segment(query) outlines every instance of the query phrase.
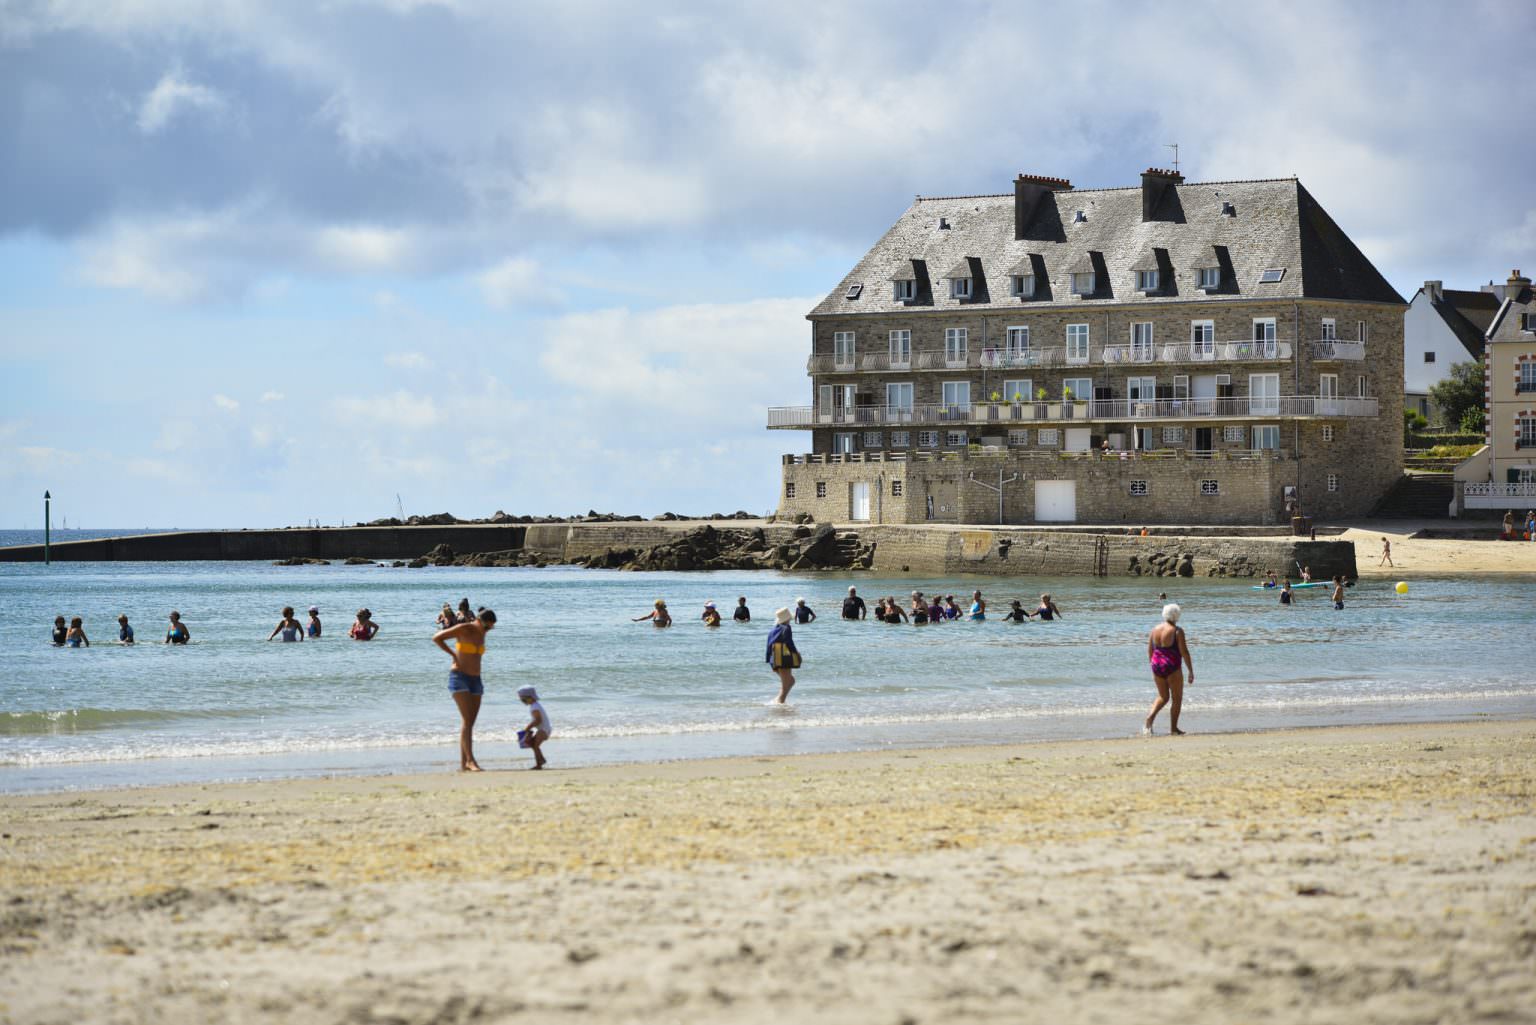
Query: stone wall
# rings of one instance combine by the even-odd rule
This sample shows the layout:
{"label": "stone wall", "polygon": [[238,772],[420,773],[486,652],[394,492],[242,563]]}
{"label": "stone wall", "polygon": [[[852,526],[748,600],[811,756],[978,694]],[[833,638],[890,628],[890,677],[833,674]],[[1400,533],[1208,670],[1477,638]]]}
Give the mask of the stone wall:
{"label": "stone wall", "polygon": [[[1297,462],[1288,459],[1164,458],[1130,454],[1101,457],[1095,453],[1074,457],[1029,455],[1008,451],[997,455],[954,453],[938,459],[829,459],[825,457],[783,461],[779,516],[808,513],[818,520],[851,520],[853,485],[864,484],[870,492],[870,523],[998,524],[998,494],[977,481],[996,487],[1002,475],[1003,523],[1037,523],[1036,482],[1074,481],[1077,522],[1145,525],[1173,523],[1224,524],[1278,524],[1282,522],[1284,486],[1297,483]],[[1205,481],[1215,481],[1215,494],[1206,493]]]}
{"label": "stone wall", "polygon": [[[526,528],[521,525],[443,525],[427,526],[327,528],[296,528],[264,530],[191,531],[56,543],[51,546],[50,558],[57,561],[174,561],[272,560],[291,558],[343,559],[350,557],[377,559],[407,559],[419,557],[439,544],[446,544],[458,554],[523,548]],[[0,548],[0,562],[40,562],[44,558],[42,545]]]}

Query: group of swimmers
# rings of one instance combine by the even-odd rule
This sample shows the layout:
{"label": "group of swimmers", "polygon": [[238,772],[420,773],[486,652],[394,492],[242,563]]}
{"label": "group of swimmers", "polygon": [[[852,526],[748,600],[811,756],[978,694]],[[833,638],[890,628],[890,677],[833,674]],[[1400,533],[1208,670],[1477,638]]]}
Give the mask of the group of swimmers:
{"label": "group of swimmers", "polygon": [[[980,590],[974,590],[968,613],[962,610],[953,594],[925,597],[922,591],[913,591],[906,609],[892,596],[877,599],[873,614],[875,620],[891,624],[923,625],[965,619],[976,623],[987,619],[987,603]],[[1026,610],[1019,599],[1011,600],[1009,612],[1002,618],[1006,622],[1022,623],[1035,617],[1047,622],[1063,617],[1060,608],[1054,603],[1049,593],[1041,594],[1038,607],[1034,611]],[[854,620],[866,618],[867,608],[853,586],[843,604],[843,619]]]}
{"label": "group of swimmers", "polygon": [[[73,617],[67,624],[63,615],[55,617],[51,638],[53,647],[90,647],[90,641],[84,629],[82,616]],[[182,621],[178,611],[172,611],[169,615],[169,623],[163,643],[177,645],[189,643],[190,631]],[[135,645],[135,632],[125,614],[120,614],[117,619],[119,631],[117,642],[126,645]]]}
{"label": "group of swimmers", "polygon": [[[1262,585],[1263,589],[1279,589],[1279,603],[1284,606],[1293,606],[1295,598],[1295,593],[1289,574],[1284,578],[1283,582],[1277,585],[1275,573],[1270,572]],[[1331,580],[1332,588],[1330,596],[1334,610],[1344,610],[1344,591],[1346,583],[1342,575],[1334,575]],[[1303,567],[1301,571],[1301,584],[1312,584],[1309,568]]]}

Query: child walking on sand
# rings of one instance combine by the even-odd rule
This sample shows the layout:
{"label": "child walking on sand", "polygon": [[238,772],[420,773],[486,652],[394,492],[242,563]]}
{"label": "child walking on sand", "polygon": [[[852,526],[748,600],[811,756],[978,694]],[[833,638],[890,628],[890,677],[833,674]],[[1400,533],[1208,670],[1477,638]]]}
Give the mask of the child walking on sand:
{"label": "child walking on sand", "polygon": [[548,739],[551,734],[550,720],[540,701],[535,686],[526,685],[518,689],[519,699],[528,707],[531,717],[530,721],[523,731],[522,739],[528,748],[533,750],[536,761],[532,768],[540,771],[547,762],[541,751],[542,743]]}

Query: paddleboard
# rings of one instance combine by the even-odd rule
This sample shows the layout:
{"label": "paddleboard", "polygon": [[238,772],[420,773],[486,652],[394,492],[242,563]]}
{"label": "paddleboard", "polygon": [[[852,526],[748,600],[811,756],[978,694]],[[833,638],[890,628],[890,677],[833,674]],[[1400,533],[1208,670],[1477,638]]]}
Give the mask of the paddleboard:
{"label": "paddleboard", "polygon": [[[1331,582],[1323,581],[1311,581],[1313,582],[1295,583],[1291,585],[1292,590],[1315,588],[1332,587]],[[1253,585],[1252,589],[1259,590],[1269,590],[1278,591],[1283,589],[1281,586],[1267,587],[1263,585]]]}

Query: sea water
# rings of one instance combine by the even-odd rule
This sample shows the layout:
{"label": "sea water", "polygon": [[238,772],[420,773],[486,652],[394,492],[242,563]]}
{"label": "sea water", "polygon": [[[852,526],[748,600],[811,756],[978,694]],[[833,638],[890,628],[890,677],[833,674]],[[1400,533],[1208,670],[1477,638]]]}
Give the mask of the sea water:
{"label": "sea water", "polygon": [[[499,614],[483,664],[487,691],[477,730],[477,754],[488,769],[528,764],[514,737],[527,719],[514,691],[536,684],[556,730],[547,751],[554,765],[1135,735],[1154,693],[1146,655],[1147,631],[1160,620],[1160,590],[1181,604],[1197,670],[1181,723],[1190,732],[1536,715],[1532,661],[1536,582],[1529,579],[1415,579],[1404,596],[1387,581],[1361,581],[1336,612],[1323,589],[1299,592],[1292,608],[1246,581],[1195,579],[888,578],[849,573],[635,573],[559,567],[506,569],[345,566],[284,567],[240,562],[0,564],[0,792],[331,773],[437,770],[456,766],[458,715],[445,687],[449,658],[429,642],[441,604],[466,598]],[[840,604],[851,584],[865,597],[952,592],[963,607],[978,586],[990,601],[988,621],[906,626],[840,620]],[[819,618],[794,630],[805,660],[788,708],[769,705],[778,685],[763,658],[774,611],[803,596]],[[325,635],[317,642],[267,641],[284,605],[321,607]],[[1065,618],[1012,626],[1000,620],[1012,597],[1033,609],[1049,590]],[[54,616],[83,616],[92,648],[58,650],[48,642]],[[346,637],[355,612],[366,605],[382,632],[369,644]],[[193,635],[187,647],[161,644],[170,610],[179,610]],[[631,621],[665,598],[677,624],[667,631]],[[717,602],[726,623],[710,630],[698,620],[705,600]],[[117,614],[130,616],[139,644],[117,645]],[[730,612],[744,595],[754,619],[734,624]]]}

